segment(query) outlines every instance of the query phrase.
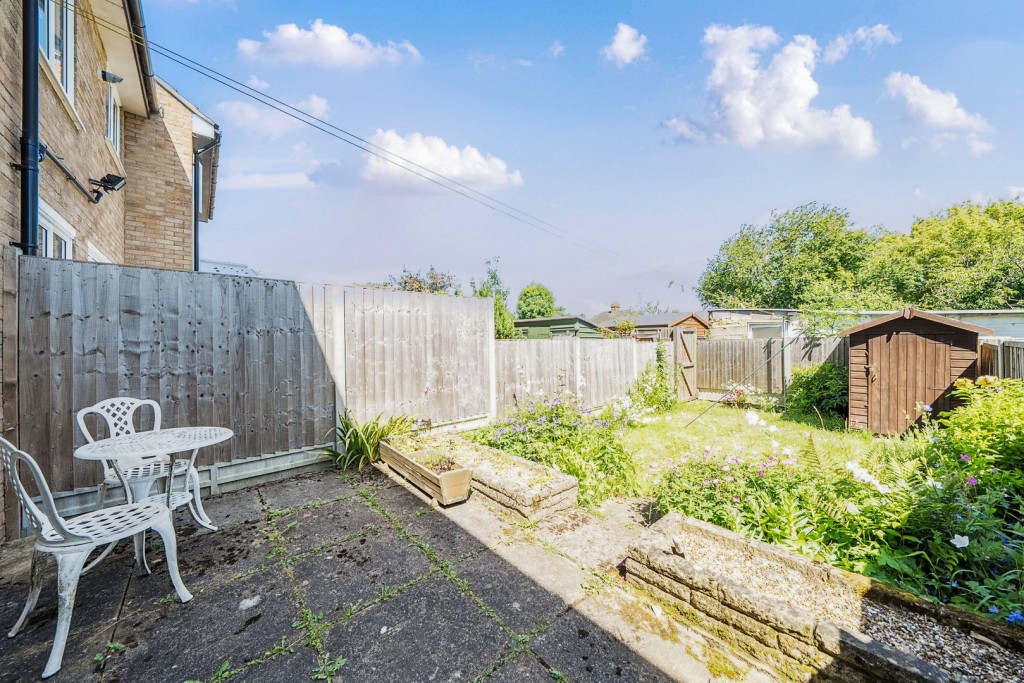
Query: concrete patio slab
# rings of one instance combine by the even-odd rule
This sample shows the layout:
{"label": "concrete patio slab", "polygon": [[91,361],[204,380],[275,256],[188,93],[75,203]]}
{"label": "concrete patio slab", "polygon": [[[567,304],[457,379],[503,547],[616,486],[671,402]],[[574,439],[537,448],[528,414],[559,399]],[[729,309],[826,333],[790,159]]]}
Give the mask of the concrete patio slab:
{"label": "concrete patio slab", "polygon": [[[688,650],[699,637],[682,629],[671,633],[623,589],[614,571],[622,536],[630,532],[630,519],[607,519],[579,510],[561,512],[537,526],[516,521],[476,500],[445,509],[430,508],[412,493],[373,469],[341,478],[322,472],[209,498],[223,528],[210,534],[179,515],[179,566],[195,600],[183,606],[173,597],[159,540],[150,539],[151,577],[134,573],[131,546],[126,542],[81,583],[63,671],[54,681],[110,683],[209,681],[297,682],[306,680],[467,682],[484,675],[496,683],[546,681],[709,681],[707,671]],[[26,631],[15,640],[0,639],[0,683],[39,680],[55,624],[55,590],[51,579]],[[0,618],[9,628],[24,602],[31,544],[15,543],[0,547]],[[325,495],[347,490],[347,497],[321,504]],[[110,641],[116,646],[94,661]]]}
{"label": "concrete patio slab", "polygon": [[471,680],[485,671],[511,643],[511,636],[503,630],[445,577],[436,575],[419,583],[416,588],[359,614],[348,623],[331,630],[326,640],[328,651],[348,653],[349,660],[343,670],[343,679],[351,681],[430,681],[437,683]]}
{"label": "concrete patio slab", "polygon": [[335,619],[346,606],[378,597],[384,589],[402,586],[430,572],[432,567],[420,550],[401,540],[394,529],[385,528],[377,532],[301,559],[294,564],[294,575],[299,578],[302,592],[309,609],[324,614],[329,621]]}

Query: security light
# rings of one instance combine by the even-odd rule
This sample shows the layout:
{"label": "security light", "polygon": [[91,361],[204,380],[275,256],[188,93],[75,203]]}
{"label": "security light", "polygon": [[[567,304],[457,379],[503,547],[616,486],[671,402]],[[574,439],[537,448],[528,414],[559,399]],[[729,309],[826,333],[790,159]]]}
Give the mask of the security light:
{"label": "security light", "polygon": [[123,78],[113,73],[106,71],[101,71],[100,74],[103,81],[113,84],[117,84],[123,82]]}
{"label": "security light", "polygon": [[101,180],[90,179],[90,183],[100,188],[106,192],[111,192],[118,191],[124,187],[126,183],[126,178],[113,174],[108,174],[99,179]]}

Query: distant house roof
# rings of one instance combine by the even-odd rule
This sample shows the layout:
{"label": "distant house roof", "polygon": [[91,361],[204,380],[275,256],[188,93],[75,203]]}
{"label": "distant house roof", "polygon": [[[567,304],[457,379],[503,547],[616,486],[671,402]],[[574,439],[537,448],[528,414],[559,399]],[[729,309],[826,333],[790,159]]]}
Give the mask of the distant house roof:
{"label": "distant house roof", "polygon": [[600,326],[585,318],[578,316],[553,316],[555,317],[532,318],[515,320],[515,325],[529,325],[533,324],[542,325],[548,325],[556,323],[572,323],[579,322],[583,325],[596,328]]}
{"label": "distant house roof", "polygon": [[229,275],[253,277],[259,277],[260,273],[247,265],[227,262],[204,260],[200,260],[200,271],[203,272]]}
{"label": "distant house roof", "polygon": [[697,312],[683,313],[678,312],[649,314],[635,311],[618,309],[600,313],[590,318],[594,323],[600,326],[608,328],[613,327],[621,320],[628,320],[634,322],[637,328],[673,327],[690,318],[698,319],[705,327],[709,326],[707,320]]}
{"label": "distant house roof", "polygon": [[983,335],[993,335],[992,330],[955,319],[920,310],[913,307],[908,307],[902,310],[863,323],[840,332],[840,336],[847,336],[900,319],[910,319],[917,318],[940,324],[949,327]]}

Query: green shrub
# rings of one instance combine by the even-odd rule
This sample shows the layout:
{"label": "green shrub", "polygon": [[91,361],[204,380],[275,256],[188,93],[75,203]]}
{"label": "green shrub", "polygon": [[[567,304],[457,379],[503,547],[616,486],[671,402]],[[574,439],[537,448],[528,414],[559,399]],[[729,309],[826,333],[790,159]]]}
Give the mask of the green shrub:
{"label": "green shrub", "polygon": [[997,379],[993,377],[981,377],[977,381],[959,380],[953,393],[962,402],[959,407],[938,417],[938,423],[944,428],[938,432],[935,444],[936,460],[941,467],[974,477],[981,489],[1008,487],[1018,494],[1024,494],[1024,385],[1024,381],[1017,379]]}
{"label": "green shrub", "polygon": [[791,381],[787,389],[785,410],[789,412],[806,415],[814,415],[816,408],[821,414],[846,416],[848,412],[848,369],[828,361],[811,366],[793,369]]}
{"label": "green shrub", "polygon": [[[984,405],[1010,413],[1024,411],[1024,396],[1004,383],[999,388],[960,384],[969,399],[962,407],[941,416],[940,423],[926,420],[923,427],[897,438],[878,440],[868,456],[854,462],[831,462],[809,439],[798,452],[778,444],[767,454],[751,451],[726,454],[709,447],[700,455],[685,454],[655,489],[655,505],[663,512],[674,510],[902,587],[929,600],[951,604],[1012,624],[1024,626],[1024,502],[1015,478],[992,465],[1001,446],[1011,456],[997,461],[1012,462],[1019,419],[1005,415],[1001,420],[975,414]],[[988,457],[971,448],[991,452]]]}
{"label": "green shrub", "polygon": [[620,424],[581,408],[580,399],[570,393],[549,399],[534,400],[518,409],[504,420],[472,433],[470,439],[549,466],[576,477],[579,482],[579,503],[585,506],[595,505],[612,496],[633,495],[638,489],[638,472],[633,458],[618,441],[617,434]]}
{"label": "green shrub", "polygon": [[654,411],[663,411],[671,409],[675,402],[672,372],[672,368],[665,344],[659,341],[656,346],[656,361],[642,372],[637,382],[628,394],[634,407]]}
{"label": "green shrub", "polygon": [[330,456],[343,469],[355,468],[360,469],[379,459],[379,444],[382,439],[409,434],[415,426],[414,418],[404,415],[394,416],[384,421],[382,414],[360,425],[346,410],[339,418],[339,426],[335,428],[334,433],[343,446],[343,452],[330,448],[324,448],[320,450]]}

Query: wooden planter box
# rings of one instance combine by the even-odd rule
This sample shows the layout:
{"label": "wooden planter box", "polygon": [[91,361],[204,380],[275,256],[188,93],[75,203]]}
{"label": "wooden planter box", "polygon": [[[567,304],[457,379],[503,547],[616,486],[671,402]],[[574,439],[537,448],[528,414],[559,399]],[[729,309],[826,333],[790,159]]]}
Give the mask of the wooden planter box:
{"label": "wooden planter box", "polygon": [[468,498],[472,479],[473,469],[461,467],[439,474],[417,462],[416,455],[430,452],[423,450],[408,454],[402,453],[385,440],[380,442],[379,447],[382,462],[422,491],[443,505],[448,505],[464,501]]}

